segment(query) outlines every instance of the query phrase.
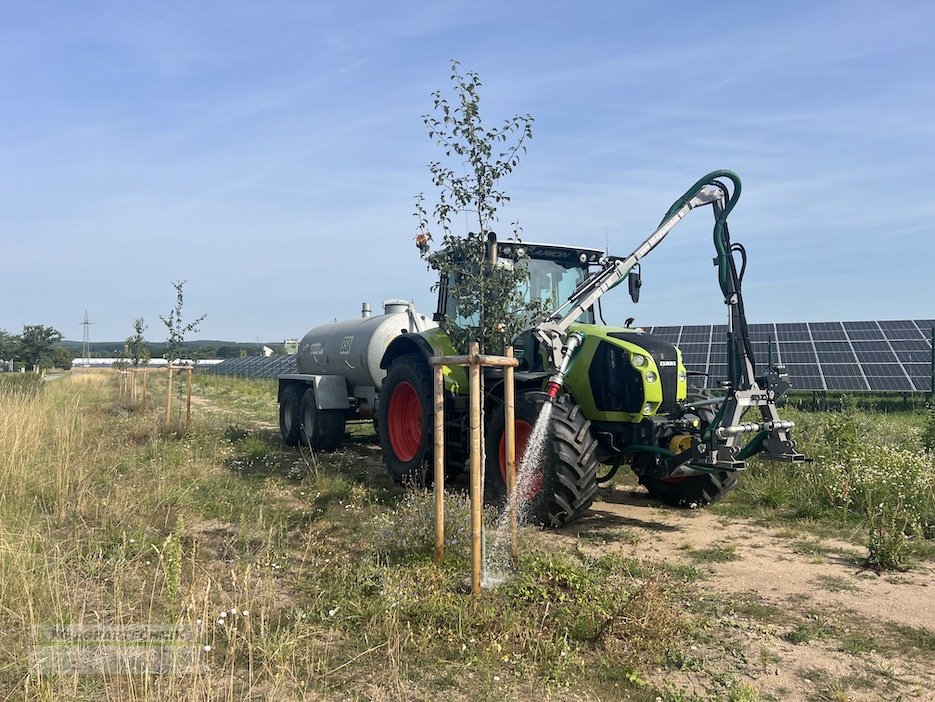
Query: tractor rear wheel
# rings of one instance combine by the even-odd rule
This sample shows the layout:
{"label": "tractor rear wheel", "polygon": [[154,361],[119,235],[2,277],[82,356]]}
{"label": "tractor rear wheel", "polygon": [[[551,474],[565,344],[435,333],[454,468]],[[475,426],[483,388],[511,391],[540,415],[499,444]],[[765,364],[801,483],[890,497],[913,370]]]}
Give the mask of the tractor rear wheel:
{"label": "tractor rear wheel", "polygon": [[387,470],[396,482],[422,486],[426,481],[426,467],[431,448],[430,436],[433,430],[433,382],[430,370],[424,358],[417,354],[406,354],[394,360],[383,383],[379,405],[377,427],[382,451]]}
{"label": "tractor rear wheel", "polygon": [[279,404],[280,426],[281,435],[284,443],[289,446],[295,446],[299,443],[300,415],[300,399],[299,388],[294,385],[288,385],[283,391],[280,397]]}
{"label": "tractor rear wheel", "polygon": [[[590,507],[596,495],[598,462],[595,457],[597,442],[590,431],[590,423],[566,393],[559,397],[552,405],[544,442],[537,465],[523,467],[525,475],[518,475],[517,489],[527,521],[549,527],[560,527],[582,516]],[[492,494],[501,501],[506,500],[506,482],[504,409],[502,405],[491,413],[487,431],[486,446],[487,463],[486,478]],[[542,392],[526,392],[518,395],[515,406],[516,458],[518,472],[527,449],[535,451],[537,447],[529,445],[546,400]]]}
{"label": "tractor rear wheel", "polygon": [[321,409],[317,407],[314,388],[309,387],[303,395],[300,407],[301,424],[299,437],[302,444],[315,450],[332,451],[340,447],[343,442],[345,427],[346,414],[343,410],[327,409]]}

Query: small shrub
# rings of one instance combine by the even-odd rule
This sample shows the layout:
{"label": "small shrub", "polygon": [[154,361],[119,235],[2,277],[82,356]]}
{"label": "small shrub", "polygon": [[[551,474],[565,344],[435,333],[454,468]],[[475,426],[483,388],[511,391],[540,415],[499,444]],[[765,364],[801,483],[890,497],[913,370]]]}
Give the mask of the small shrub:
{"label": "small shrub", "polygon": [[930,453],[935,453],[935,402],[927,406],[927,414],[925,423],[923,428],[922,441],[923,448]]}
{"label": "small shrub", "polygon": [[824,478],[828,498],[833,504],[856,512],[864,520],[868,530],[869,565],[883,569],[896,569],[904,567],[912,536],[930,538],[935,535],[935,469],[932,454],[887,446],[868,445],[849,462],[837,462],[826,465]]}

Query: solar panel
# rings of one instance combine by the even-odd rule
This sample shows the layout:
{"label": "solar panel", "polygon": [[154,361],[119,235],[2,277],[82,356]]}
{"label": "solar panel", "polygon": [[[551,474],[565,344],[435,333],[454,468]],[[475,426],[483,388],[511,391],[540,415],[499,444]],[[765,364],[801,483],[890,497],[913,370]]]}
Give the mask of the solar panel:
{"label": "solar panel", "polygon": [[806,323],[785,323],[776,325],[776,333],[777,337],[780,342],[802,342],[810,340],[809,330]]}
{"label": "solar panel", "polygon": [[[795,390],[844,391],[931,392],[931,334],[935,320],[868,320],[864,321],[756,323],[748,326],[758,373],[765,372],[768,361],[785,365]],[[683,361],[690,370],[707,371],[707,378],[691,378],[690,385],[717,388],[727,375],[726,325],[658,326],[651,331],[682,348]]]}
{"label": "solar panel", "polygon": [[282,355],[280,356],[268,357],[256,356],[231,359],[227,359],[211,367],[208,372],[212,374],[241,377],[260,378],[274,378],[284,374],[297,372],[297,357],[293,355]]}
{"label": "solar panel", "polygon": [[869,390],[867,383],[859,365],[855,363],[842,363],[838,364],[822,364],[822,370],[828,390]]}
{"label": "solar panel", "polygon": [[906,377],[868,377],[868,383],[871,391],[898,391],[911,392],[915,389]]}

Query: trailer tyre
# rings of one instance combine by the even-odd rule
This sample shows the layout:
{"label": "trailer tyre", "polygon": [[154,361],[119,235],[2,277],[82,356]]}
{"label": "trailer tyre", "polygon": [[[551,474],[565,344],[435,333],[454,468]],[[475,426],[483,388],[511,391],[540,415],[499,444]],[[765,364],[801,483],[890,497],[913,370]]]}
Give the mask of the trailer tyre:
{"label": "trailer tyre", "polygon": [[[545,442],[538,466],[530,469],[530,475],[520,478],[517,488],[527,521],[549,527],[561,527],[582,516],[590,507],[596,495],[598,463],[595,456],[597,442],[591,433],[589,422],[568,394],[564,394],[553,405]],[[502,502],[506,497],[504,410],[502,405],[491,414],[486,439],[487,468],[486,475],[492,494]],[[516,445],[517,466],[519,466],[545,402],[543,393],[534,391],[519,394],[515,407]]]}
{"label": "trailer tyre", "polygon": [[345,426],[346,413],[342,410],[328,409],[321,409],[317,407],[314,388],[309,387],[303,395],[300,407],[301,424],[299,437],[303,445],[308,446],[315,450],[326,451],[332,451],[340,447],[343,442]]}
{"label": "trailer tyre", "polygon": [[377,428],[384,459],[388,471],[396,482],[413,485],[424,485],[427,478],[426,467],[431,448],[430,436],[433,432],[433,382],[431,373],[425,360],[420,354],[406,354],[394,360],[388,371],[382,387],[378,415]]}
{"label": "trailer tyre", "polygon": [[299,432],[301,423],[300,416],[300,404],[301,400],[298,388],[290,383],[283,391],[280,397],[279,406],[280,430],[283,441],[288,446],[296,446],[299,442],[300,436]]}

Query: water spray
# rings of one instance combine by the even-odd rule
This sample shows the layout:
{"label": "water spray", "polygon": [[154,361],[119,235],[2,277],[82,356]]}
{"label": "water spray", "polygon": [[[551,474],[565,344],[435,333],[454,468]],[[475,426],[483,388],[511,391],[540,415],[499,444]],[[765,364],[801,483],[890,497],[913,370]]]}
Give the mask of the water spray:
{"label": "water spray", "polygon": [[574,332],[568,336],[562,348],[561,353],[562,360],[557,371],[549,380],[546,388],[546,392],[550,400],[554,402],[564,384],[564,378],[573,355],[576,349],[580,346],[583,341],[584,337],[580,332]]}

